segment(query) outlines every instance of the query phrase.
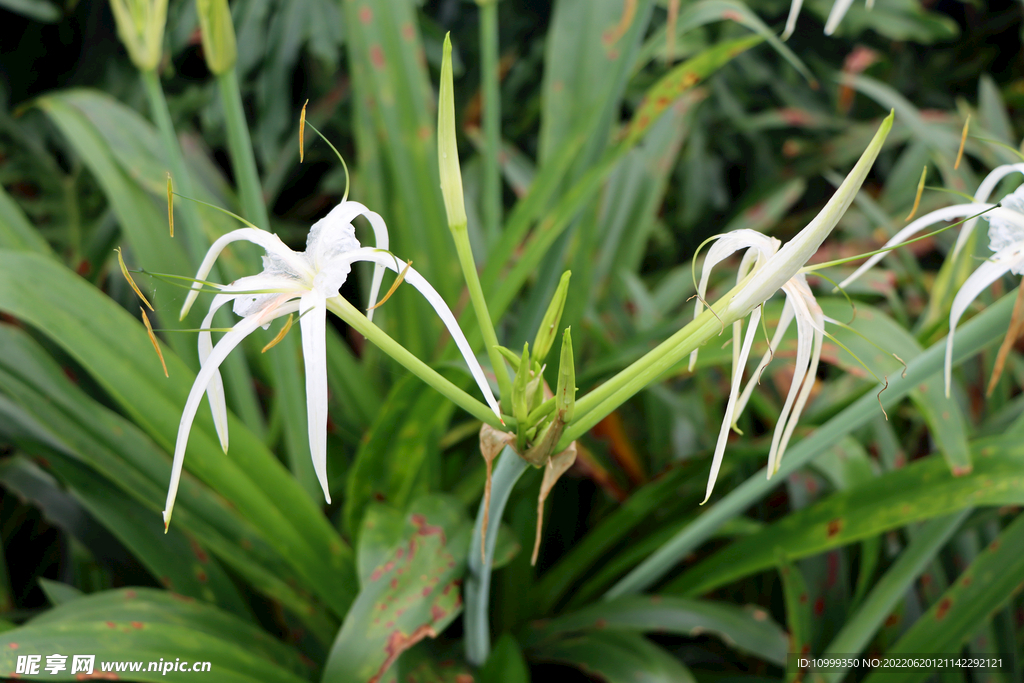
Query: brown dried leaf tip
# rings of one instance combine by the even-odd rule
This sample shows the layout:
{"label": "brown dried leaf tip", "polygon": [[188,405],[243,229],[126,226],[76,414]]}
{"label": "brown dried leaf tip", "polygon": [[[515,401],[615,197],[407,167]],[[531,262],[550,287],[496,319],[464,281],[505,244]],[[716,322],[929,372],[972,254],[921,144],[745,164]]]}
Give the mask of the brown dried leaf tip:
{"label": "brown dried leaf tip", "polygon": [[492,480],[492,468],[493,462],[504,447],[512,443],[514,436],[496,429],[485,423],[481,427],[479,438],[481,453],[486,465],[486,477],[484,497],[484,509],[481,530],[481,560],[486,565],[486,534],[489,523],[489,514]]}
{"label": "brown dried leaf tip", "polygon": [[577,456],[577,447],[574,440],[565,450],[551,457],[545,466],[538,502],[538,511],[535,543],[531,559],[531,565],[535,565],[538,557],[542,531],[544,503],[558,479],[574,464]]}

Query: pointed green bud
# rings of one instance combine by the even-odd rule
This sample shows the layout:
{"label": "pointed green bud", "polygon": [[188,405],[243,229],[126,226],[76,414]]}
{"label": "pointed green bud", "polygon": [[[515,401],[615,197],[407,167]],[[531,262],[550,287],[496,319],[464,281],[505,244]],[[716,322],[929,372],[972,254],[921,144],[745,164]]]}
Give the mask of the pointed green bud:
{"label": "pointed green bud", "polygon": [[530,367],[529,344],[525,343],[523,352],[513,384],[512,391],[512,403],[513,415],[520,424],[525,424],[529,413],[528,402],[527,386],[530,376]]}
{"label": "pointed green bud", "polygon": [[444,41],[439,92],[438,113],[438,154],[440,174],[440,182],[450,229],[465,229],[467,224],[456,136],[452,62],[450,37],[447,33]]}
{"label": "pointed green bud", "polygon": [[231,14],[227,0],[195,0],[201,31],[202,42],[207,66],[213,74],[219,75],[234,67],[237,57],[236,39]]}
{"label": "pointed green bud", "polygon": [[125,46],[134,65],[141,71],[150,71],[156,68],[162,56],[163,41],[167,10],[167,0],[109,0],[115,20],[118,34]]}
{"label": "pointed green bud", "polygon": [[558,285],[547,310],[538,329],[534,344],[534,358],[539,362],[543,362],[549,352],[555,338],[558,326],[564,309],[571,273],[568,269],[563,274]]}
{"label": "pointed green bud", "polygon": [[556,415],[565,423],[571,422],[574,414],[576,389],[573,350],[570,332],[570,328],[566,328],[563,335],[555,397],[556,401]]}
{"label": "pointed green bud", "polygon": [[505,358],[509,361],[513,368],[518,368],[521,359],[519,355],[507,348],[499,345],[493,347]]}

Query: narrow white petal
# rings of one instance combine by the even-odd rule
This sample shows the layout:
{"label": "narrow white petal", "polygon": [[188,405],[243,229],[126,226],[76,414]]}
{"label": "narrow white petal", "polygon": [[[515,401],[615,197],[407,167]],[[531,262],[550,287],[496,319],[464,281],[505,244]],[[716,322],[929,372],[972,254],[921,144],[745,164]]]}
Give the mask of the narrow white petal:
{"label": "narrow white petal", "polygon": [[747,330],[739,357],[739,363],[733,370],[731,388],[712,463],[705,498],[701,504],[706,503],[712,493],[723,459],[729,431],[733,421],[733,416],[743,373],[757,330],[761,315],[761,308],[755,308],[750,315]]}
{"label": "narrow white petal", "polygon": [[[249,241],[263,248],[267,253],[277,257],[290,267],[294,267],[297,274],[309,269],[308,265],[303,257],[286,246],[276,234],[253,228],[244,228],[227,233],[216,240],[208,251],[198,271],[195,280],[206,280],[216,260],[222,251],[230,244],[237,241]],[[202,287],[201,283],[195,282],[187,296],[180,313],[180,318],[184,319]]]}
{"label": "narrow white petal", "polygon": [[786,332],[794,317],[792,306],[787,298],[781,313],[779,322],[774,335],[770,342],[770,350],[765,353],[741,394],[734,411],[732,426],[735,426],[737,419],[742,413],[760,378],[762,372],[771,360],[773,355],[779,348]]}
{"label": "narrow white petal", "polygon": [[[884,244],[883,249],[898,244],[909,239],[926,228],[938,222],[954,220],[975,214],[990,208],[991,204],[980,204],[976,203],[956,205],[936,210],[918,218],[899,231]],[[876,264],[890,252],[883,252],[872,256],[850,275],[839,284],[839,288],[844,288],[857,279],[865,272]]]}
{"label": "narrow white petal", "polygon": [[1021,255],[1024,244],[1017,244],[1006,247],[981,265],[964,283],[954,298],[950,314],[950,329],[947,339],[944,372],[946,396],[950,396],[952,358],[954,334],[959,321],[969,305],[989,286],[1024,260]]}
{"label": "narrow white petal", "polygon": [[[755,255],[755,262],[759,264],[764,262],[776,252],[780,244],[778,240],[749,229],[741,229],[721,235],[710,248],[704,262],[698,289],[698,296],[695,308],[694,319],[703,312],[703,304],[711,271],[716,265],[736,252],[744,249],[748,250],[741,262],[741,273],[746,274],[745,269],[753,267],[748,257],[752,251]],[[698,350],[696,349],[691,353],[688,369],[692,371],[697,360]],[[743,278],[738,275],[738,281]]]}
{"label": "narrow white petal", "polygon": [[836,0],[827,19],[824,31],[824,35],[832,35],[847,12],[852,3],[852,0]]}
{"label": "narrow white petal", "polygon": [[314,289],[306,294],[300,299],[300,324],[306,384],[308,435],[314,469],[323,490],[327,504],[331,502],[327,477],[326,446],[328,403],[326,360],[326,304],[324,294]]}
{"label": "narrow white petal", "polygon": [[812,351],[814,332],[813,320],[805,302],[802,297],[793,292],[788,283],[785,287],[787,295],[787,299],[791,301],[797,325],[797,355],[794,367],[794,372],[789,391],[774,432],[770,450],[767,472],[769,479],[777,468],[777,461],[780,443],[793,406],[807,373]]}
{"label": "narrow white petal", "polygon": [[786,24],[783,32],[780,37],[783,41],[787,40],[793,33],[795,29],[797,18],[801,9],[803,0],[792,0],[790,9]]}
{"label": "narrow white petal", "polygon": [[[463,356],[488,405],[500,420],[500,410],[487,382],[483,371],[449,307],[433,286],[413,268],[409,267],[406,271],[405,281],[419,291],[426,298],[445,325]],[[397,273],[405,269],[405,265],[390,254],[370,249],[364,248],[345,256],[354,260],[371,261],[390,269]]]}
{"label": "narrow white petal", "polygon": [[822,330],[816,326],[814,330],[814,347],[811,355],[810,366],[805,378],[804,383],[793,409],[792,414],[785,428],[775,460],[775,470],[773,474],[778,471],[784,453],[804,407],[814,386],[822,349],[824,335]]}
{"label": "narrow white petal", "polygon": [[165,526],[170,523],[171,515],[181,475],[188,438],[197,411],[202,398],[220,365],[231,351],[247,336],[259,327],[275,318],[297,310],[298,306],[295,302],[290,302],[264,314],[243,319],[221,338],[201,368],[191,389],[180,420],[172,466],[172,470],[168,493],[163,514]]}

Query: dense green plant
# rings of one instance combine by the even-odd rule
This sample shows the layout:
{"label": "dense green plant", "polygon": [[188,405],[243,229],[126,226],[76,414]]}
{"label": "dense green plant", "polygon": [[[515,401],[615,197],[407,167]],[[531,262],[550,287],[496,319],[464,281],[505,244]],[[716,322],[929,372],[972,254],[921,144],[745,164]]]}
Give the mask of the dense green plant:
{"label": "dense green plant", "polygon": [[[48,45],[86,16],[109,31],[82,40],[111,58],[41,93],[12,74],[0,125],[0,483],[4,488],[0,574],[0,676],[15,674],[19,655],[94,654],[98,661],[208,660],[218,681],[527,681],[574,675],[613,682],[797,678],[786,654],[1002,654],[1002,670],[940,673],[956,680],[1019,680],[1024,470],[1021,356],[991,349],[1006,333],[1015,342],[1024,313],[998,286],[957,330],[951,397],[942,381],[951,304],[989,245],[977,228],[955,251],[956,227],[895,252],[838,296],[829,290],[856,267],[845,258],[875,249],[913,213],[938,210],[974,193],[990,168],[1019,162],[1014,84],[987,74],[1000,55],[964,48],[1010,14],[994,10],[957,43],[958,23],[907,0],[850,7],[831,40],[819,37],[832,3],[809,0],[788,43],[775,37],[790,7],[781,2],[590,0],[413,3],[407,0],[149,2],[136,0],[68,4],[29,0],[0,4],[24,16],[18,29]],[[191,276],[221,284],[260,272],[260,250],[235,241],[211,269],[199,267],[209,246],[240,225],[222,206],[302,252],[309,227],[344,195],[380,214],[390,231],[389,253],[358,252],[399,274],[371,321],[353,304],[373,297],[372,270],[353,269],[324,322],[296,305],[303,336],[243,316],[247,338],[221,363],[226,411],[195,413],[172,523],[160,521],[183,410],[201,364],[195,350],[196,328],[243,329],[237,315],[182,312]],[[767,345],[785,309],[775,290],[807,277],[814,290],[827,327],[795,411],[788,400],[797,334]],[[738,230],[768,232],[761,260],[718,264],[693,317],[694,255],[706,238]],[[452,308],[477,357],[465,359],[412,286],[420,273]],[[494,413],[465,367],[487,369],[502,406]],[[853,678],[925,680],[929,670],[857,671]],[[749,354],[774,361],[735,376],[724,368]],[[153,311],[142,310],[117,261],[123,256]],[[125,680],[189,679],[191,672],[118,673]],[[337,145],[352,167],[350,174],[300,117]],[[306,401],[322,361],[330,392]],[[724,347],[726,326],[750,314],[749,328]],[[715,495],[701,508],[718,444]],[[1013,172],[990,195],[1002,199],[1020,180]],[[922,64],[900,47],[933,44]],[[737,411],[728,396],[753,380]],[[936,180],[914,201],[922,170]],[[303,299],[317,287],[302,280],[292,294]],[[75,681],[69,656],[67,669],[45,678]],[[964,162],[955,161],[968,114]],[[804,673],[839,681],[848,671]]]}

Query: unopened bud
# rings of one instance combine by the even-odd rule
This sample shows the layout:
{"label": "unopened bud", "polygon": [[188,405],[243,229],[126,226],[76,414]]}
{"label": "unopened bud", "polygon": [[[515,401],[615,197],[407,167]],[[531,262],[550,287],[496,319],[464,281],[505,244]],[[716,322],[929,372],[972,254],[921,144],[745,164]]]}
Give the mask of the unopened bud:
{"label": "unopened bud", "polygon": [[438,113],[438,150],[440,182],[450,229],[466,228],[467,222],[456,138],[451,46],[450,37],[446,35],[444,43],[439,92]]}
{"label": "unopened bud", "polygon": [[109,0],[116,23],[118,34],[125,46],[133,63],[141,71],[151,71],[159,64],[162,54],[163,38],[167,12],[167,0]]}
{"label": "unopened bud", "polygon": [[533,359],[542,364],[549,352],[557,333],[558,326],[564,309],[567,294],[571,271],[565,271],[562,276],[537,332],[534,343]]}
{"label": "unopened bud", "polygon": [[230,10],[226,0],[195,0],[201,31],[204,54],[209,69],[214,75],[219,75],[231,69],[235,64],[237,57],[236,39]]}

